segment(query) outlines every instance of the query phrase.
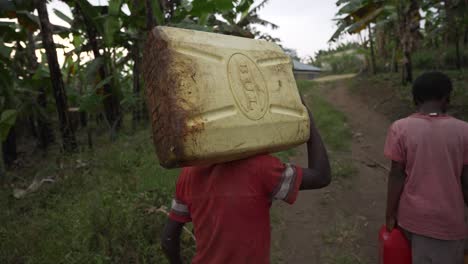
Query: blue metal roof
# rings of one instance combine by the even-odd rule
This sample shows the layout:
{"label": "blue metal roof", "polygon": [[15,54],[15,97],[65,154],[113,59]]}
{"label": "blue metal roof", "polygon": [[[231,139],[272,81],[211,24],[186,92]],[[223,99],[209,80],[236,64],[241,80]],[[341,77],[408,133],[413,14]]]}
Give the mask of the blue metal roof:
{"label": "blue metal roof", "polygon": [[320,72],[323,70],[319,68],[314,66],[305,64],[300,62],[301,61],[293,60],[293,69],[297,71],[305,71],[316,72]]}

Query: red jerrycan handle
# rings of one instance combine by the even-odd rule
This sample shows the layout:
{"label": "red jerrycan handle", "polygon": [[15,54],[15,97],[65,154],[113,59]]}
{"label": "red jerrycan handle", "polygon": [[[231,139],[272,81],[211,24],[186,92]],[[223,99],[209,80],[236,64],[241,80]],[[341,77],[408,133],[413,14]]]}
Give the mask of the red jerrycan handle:
{"label": "red jerrycan handle", "polygon": [[410,244],[408,240],[400,228],[395,228],[389,233],[385,225],[383,225],[380,230],[379,235],[379,264],[411,264],[411,249]]}

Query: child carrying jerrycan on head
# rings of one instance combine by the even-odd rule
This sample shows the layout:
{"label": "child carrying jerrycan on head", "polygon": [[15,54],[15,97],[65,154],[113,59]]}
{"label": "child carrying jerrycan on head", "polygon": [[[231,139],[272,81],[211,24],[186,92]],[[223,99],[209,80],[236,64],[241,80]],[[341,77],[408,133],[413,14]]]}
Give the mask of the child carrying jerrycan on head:
{"label": "child carrying jerrycan on head", "polygon": [[[148,97],[148,105],[152,117],[154,140],[159,160],[164,167],[184,167],[178,179],[170,214],[162,234],[162,248],[171,264],[182,264],[180,238],[181,232],[186,222],[193,222],[197,249],[192,264],[270,264],[270,207],[275,199],[291,204],[295,202],[300,190],[325,188],[331,181],[330,165],[326,149],[314,121],[313,116],[301,99],[295,82],[290,60],[279,47],[271,43],[229,36],[164,27],[157,27],[150,35],[147,46],[145,81]],[[303,143],[307,144],[307,166],[301,167],[296,165],[284,163],[269,153],[290,148]]]}

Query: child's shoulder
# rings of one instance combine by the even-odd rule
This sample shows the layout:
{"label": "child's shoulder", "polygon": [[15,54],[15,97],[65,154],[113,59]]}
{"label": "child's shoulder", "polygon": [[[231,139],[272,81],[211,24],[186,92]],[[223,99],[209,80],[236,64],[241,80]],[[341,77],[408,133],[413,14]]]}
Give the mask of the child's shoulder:
{"label": "child's shoulder", "polygon": [[464,135],[467,139],[468,137],[468,122],[464,121],[465,120],[455,119],[454,117],[455,123],[456,121],[456,125],[458,128],[460,132],[461,130],[462,135]]}
{"label": "child's shoulder", "polygon": [[404,118],[399,119],[393,122],[391,126],[392,129],[401,129],[405,127],[409,124],[415,121],[412,117],[414,117],[411,115]]}
{"label": "child's shoulder", "polygon": [[468,134],[468,122],[464,121],[448,115],[437,117],[432,117],[425,115],[417,114],[417,113],[395,121],[391,126],[391,130],[396,131],[405,131],[408,129],[412,130],[417,129],[427,128],[426,124],[438,124],[450,130],[461,131]]}
{"label": "child's shoulder", "polygon": [[455,129],[459,131],[461,131],[467,134],[468,134],[468,122],[465,121],[451,116],[447,116],[450,118],[444,119],[448,122],[447,124],[451,129]]}
{"label": "child's shoulder", "polygon": [[230,162],[230,166],[236,166],[244,168],[250,168],[263,167],[278,163],[279,159],[276,157],[270,154],[259,154],[247,158]]}
{"label": "child's shoulder", "polygon": [[460,126],[461,127],[465,128],[463,129],[468,129],[468,122],[460,119],[458,119],[454,117],[452,117],[453,122]]}

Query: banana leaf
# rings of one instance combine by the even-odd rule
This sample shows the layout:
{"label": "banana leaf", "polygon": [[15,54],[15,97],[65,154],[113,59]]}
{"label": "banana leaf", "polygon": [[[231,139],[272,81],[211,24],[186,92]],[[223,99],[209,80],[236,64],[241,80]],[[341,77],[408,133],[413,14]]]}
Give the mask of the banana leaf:
{"label": "banana leaf", "polygon": [[346,30],[350,33],[357,33],[363,30],[364,29],[370,24],[381,14],[384,9],[383,7],[376,9],[371,12],[364,17],[360,18],[357,22],[349,26],[348,30]]}
{"label": "banana leaf", "polygon": [[53,11],[55,15],[70,25],[74,24],[73,23],[73,19],[68,16],[59,10],[58,9],[54,9]]}
{"label": "banana leaf", "polygon": [[108,14],[111,16],[118,16],[120,13],[122,4],[122,0],[110,0],[109,3]]}
{"label": "banana leaf", "polygon": [[18,113],[16,110],[12,109],[7,109],[2,112],[0,118],[0,142],[4,142],[6,139],[8,135],[10,130],[14,125],[16,122],[17,115]]}

